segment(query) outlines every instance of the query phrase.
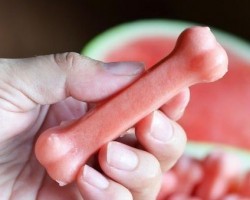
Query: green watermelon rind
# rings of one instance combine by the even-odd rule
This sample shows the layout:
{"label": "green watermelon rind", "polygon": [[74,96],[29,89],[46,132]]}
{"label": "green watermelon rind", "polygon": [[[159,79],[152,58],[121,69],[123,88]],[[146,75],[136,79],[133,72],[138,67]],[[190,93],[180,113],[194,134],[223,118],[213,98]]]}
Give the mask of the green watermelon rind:
{"label": "green watermelon rind", "polygon": [[205,157],[210,152],[219,150],[223,150],[232,154],[237,155],[237,156],[240,160],[240,163],[242,163],[242,170],[245,171],[250,169],[250,151],[248,150],[235,147],[232,146],[219,143],[215,143],[203,142],[188,141],[185,151],[186,154],[196,158],[199,159],[201,159]]}
{"label": "green watermelon rind", "polygon": [[[158,19],[148,19],[125,23],[111,28],[104,32],[100,34],[90,41],[83,49],[81,53],[86,56],[99,60],[104,60],[107,51],[111,52],[122,44],[126,43],[126,41],[131,42],[146,37],[156,37],[161,36],[166,37],[171,37],[175,38],[177,36],[185,29],[192,26],[201,25],[194,23],[176,20]],[[229,152],[237,154],[243,164],[243,169],[250,169],[250,150],[242,149],[222,144],[203,142],[188,141],[187,147],[185,152],[190,155],[199,159],[203,158],[210,152],[215,149],[223,149]],[[218,42],[228,49],[233,50],[234,53],[246,61],[250,63],[250,45],[247,41],[228,33],[222,31],[212,27],[210,27]]]}
{"label": "green watermelon rind", "polygon": [[[164,36],[175,37],[181,33],[185,29],[192,26],[201,25],[203,24],[196,24],[194,23],[175,20],[157,19],[152,19],[150,20],[140,20],[132,22],[122,24],[115,27],[111,28],[104,32],[100,34],[90,41],[84,48],[81,53],[86,56],[96,59],[103,60],[105,55],[104,52],[111,51],[121,44],[123,44],[129,41],[136,40],[143,37],[151,37]],[[211,29],[218,41],[220,43],[226,48],[232,50],[237,55],[250,62],[250,44],[245,40],[215,28],[211,27]]]}

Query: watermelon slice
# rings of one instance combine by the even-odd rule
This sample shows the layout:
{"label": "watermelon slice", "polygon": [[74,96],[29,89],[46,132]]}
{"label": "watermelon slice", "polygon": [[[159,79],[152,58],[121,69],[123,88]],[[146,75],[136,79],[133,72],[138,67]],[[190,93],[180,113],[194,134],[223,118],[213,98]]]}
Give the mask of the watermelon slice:
{"label": "watermelon slice", "polygon": [[[191,155],[200,158],[204,157],[206,154],[216,147],[222,148],[239,155],[245,168],[250,168],[250,118],[249,120],[250,111],[250,45],[245,41],[234,36],[212,28],[212,31],[218,40],[225,48],[229,56],[229,73],[221,80],[211,84],[203,84],[195,86],[191,89],[191,101],[183,117],[180,122],[186,131],[189,139],[189,143],[186,152]],[[173,49],[177,36],[186,28],[195,25],[187,22],[164,20],[142,20],[123,24],[106,31],[95,38],[86,45],[81,53],[92,58],[108,62],[129,60],[132,61],[143,61],[147,67],[154,65],[157,61],[161,59]]]}

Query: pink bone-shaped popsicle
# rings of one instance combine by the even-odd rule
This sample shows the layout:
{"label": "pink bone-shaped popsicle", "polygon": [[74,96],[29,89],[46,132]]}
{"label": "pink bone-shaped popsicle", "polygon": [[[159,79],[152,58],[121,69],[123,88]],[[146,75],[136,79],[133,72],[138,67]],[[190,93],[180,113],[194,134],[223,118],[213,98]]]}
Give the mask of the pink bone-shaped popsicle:
{"label": "pink bone-shaped popsicle", "polygon": [[44,166],[51,177],[63,185],[74,181],[79,170],[86,162],[88,158],[100,148],[104,144],[116,138],[122,133],[143,118],[160,107],[183,89],[197,83],[204,82],[211,82],[220,78],[226,73],[228,61],[227,56],[224,50],[217,42],[209,28],[205,27],[193,27],[182,32],[177,41],[176,46],[172,53],[147,71],[137,80],[128,87],[86,115],[69,125],[64,125],[49,129],[40,135],[36,143],[35,152],[38,160]]}

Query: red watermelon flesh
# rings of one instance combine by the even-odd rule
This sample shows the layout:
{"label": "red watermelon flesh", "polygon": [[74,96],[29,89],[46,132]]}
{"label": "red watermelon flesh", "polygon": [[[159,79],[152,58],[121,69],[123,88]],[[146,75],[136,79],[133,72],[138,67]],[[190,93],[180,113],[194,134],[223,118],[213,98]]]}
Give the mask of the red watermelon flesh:
{"label": "red watermelon flesh", "polygon": [[155,37],[151,37],[149,38],[144,38],[140,40],[132,41],[129,43],[123,46],[121,46],[114,50],[108,53],[104,59],[104,61],[110,62],[113,61],[122,61],[126,60],[135,61],[140,61],[144,62],[146,68],[148,68],[155,64],[161,59],[163,58],[172,51],[174,47],[176,42],[176,38],[169,38],[161,37],[153,38]]}
{"label": "red watermelon flesh", "polygon": [[[189,139],[197,141],[209,141],[231,145],[248,149],[250,149],[250,67],[250,63],[236,55],[233,51],[226,48],[229,58],[229,72],[224,77],[224,78],[214,83],[197,85],[191,88],[191,101],[183,117],[180,122],[186,131]],[[118,47],[107,54],[104,60],[109,62],[127,60],[144,62],[147,68],[152,65],[169,53],[173,49],[176,39],[177,38],[151,37],[135,40]]]}

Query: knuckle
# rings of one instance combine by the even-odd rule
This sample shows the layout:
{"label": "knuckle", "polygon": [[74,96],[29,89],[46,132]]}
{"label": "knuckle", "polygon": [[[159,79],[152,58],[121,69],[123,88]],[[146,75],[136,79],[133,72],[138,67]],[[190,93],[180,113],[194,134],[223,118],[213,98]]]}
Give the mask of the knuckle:
{"label": "knuckle", "polygon": [[84,70],[91,67],[92,69],[96,69],[102,66],[102,62],[97,60],[92,59],[75,52],[65,52],[67,53],[53,54],[53,58],[55,62],[62,70],[72,72],[76,72],[78,73],[80,69]]}
{"label": "knuckle", "polygon": [[54,60],[56,64],[60,67],[68,69],[71,69],[78,65],[78,64],[82,58],[82,57],[79,53],[73,52],[65,52],[67,53],[58,54],[54,54]]}

